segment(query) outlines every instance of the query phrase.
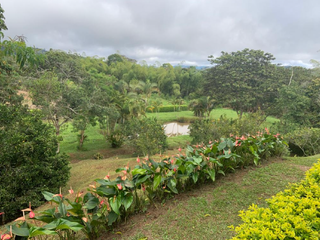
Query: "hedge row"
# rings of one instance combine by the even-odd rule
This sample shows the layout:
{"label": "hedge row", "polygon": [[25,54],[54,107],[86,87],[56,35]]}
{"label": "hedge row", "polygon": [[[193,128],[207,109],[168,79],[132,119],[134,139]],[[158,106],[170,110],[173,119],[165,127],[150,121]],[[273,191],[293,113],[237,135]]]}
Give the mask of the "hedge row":
{"label": "hedge row", "polygon": [[171,195],[193,188],[208,181],[215,181],[217,175],[224,175],[231,170],[252,164],[258,164],[261,160],[271,156],[280,155],[286,150],[286,144],[279,135],[271,135],[267,129],[265,133],[259,133],[255,136],[250,135],[238,137],[223,138],[218,141],[211,141],[207,144],[188,146],[185,154],[179,153],[174,157],[162,159],[159,163],[149,158],[141,159],[137,158],[138,165],[133,169],[128,167],[120,168],[115,171],[120,175],[115,179],[110,179],[109,174],[103,179],[95,180],[97,184],[90,186],[89,192],[83,196],[80,192],[76,194],[70,189],[70,194],[75,194],[75,200],[71,201],[60,194],[54,194],[47,192],[43,192],[44,198],[57,206],[46,210],[39,214],[35,215],[30,207],[23,211],[30,211],[29,217],[42,222],[40,227],[26,222],[25,213],[22,218],[22,223],[7,226],[8,235],[13,236],[30,237],[41,235],[55,235],[62,239],[77,239],[76,232],[80,231],[89,239],[97,239],[100,229],[107,226],[111,228],[118,221],[124,220],[130,214],[143,210],[146,206],[155,201],[161,201]]}
{"label": "hedge row", "polygon": [[187,105],[179,105],[181,106],[175,105],[167,105],[159,107],[158,111],[156,110],[158,109],[154,108],[152,110],[149,108],[148,107],[147,112],[171,112],[185,111],[189,110]]}
{"label": "hedge row", "polygon": [[242,239],[320,239],[320,161],[306,173],[306,178],[299,183],[290,185],[288,189],[267,200],[269,208],[260,208],[253,204],[247,211],[241,211],[240,216],[244,223],[234,229],[237,233],[236,237],[232,238],[233,240]]}

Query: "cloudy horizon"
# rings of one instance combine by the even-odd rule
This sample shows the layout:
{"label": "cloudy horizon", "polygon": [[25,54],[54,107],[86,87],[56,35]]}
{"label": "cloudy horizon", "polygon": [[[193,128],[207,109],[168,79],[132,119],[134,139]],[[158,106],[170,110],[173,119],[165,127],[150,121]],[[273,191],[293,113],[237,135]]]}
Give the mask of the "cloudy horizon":
{"label": "cloudy horizon", "polygon": [[273,63],[310,67],[310,59],[320,60],[320,34],[318,30],[320,2],[309,0],[301,1],[295,0],[291,1],[285,0],[279,1],[257,0],[216,0],[212,1],[204,0],[156,0],[152,1],[140,0],[107,1],[103,0],[58,0],[54,1],[44,0],[2,0],[1,5],[5,12],[5,20],[8,30],[4,32],[5,36],[13,37],[20,34],[28,38],[26,44],[47,50],[54,49],[76,52],[80,54],[84,53],[88,56],[106,57],[116,52],[138,61],[145,60],[148,64],[165,63],[203,66],[210,64],[207,60],[209,55],[220,56],[221,51],[228,52],[243,50],[244,48],[257,49],[273,54],[276,59]]}

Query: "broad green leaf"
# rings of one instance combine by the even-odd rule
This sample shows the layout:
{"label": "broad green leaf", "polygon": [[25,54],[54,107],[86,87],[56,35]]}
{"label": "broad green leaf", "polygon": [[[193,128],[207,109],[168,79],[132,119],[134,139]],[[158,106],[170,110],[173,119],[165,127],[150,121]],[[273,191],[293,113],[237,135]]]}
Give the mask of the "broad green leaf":
{"label": "broad green leaf", "polygon": [[[20,227],[16,226],[17,225],[12,225],[12,233],[18,236],[27,237],[29,236],[29,228],[26,222],[22,223]],[[6,226],[6,227],[10,232],[10,226],[8,226],[10,225]]]}
{"label": "broad green leaf", "polygon": [[197,156],[199,157],[193,157],[194,162],[199,165],[203,160],[201,156]]}
{"label": "broad green leaf", "polygon": [[215,176],[216,174],[215,169],[208,169],[207,172],[208,173],[210,177],[213,182],[215,181]]}
{"label": "broad green leaf", "polygon": [[127,210],[131,205],[133,201],[133,195],[130,193],[126,195],[122,198],[122,204],[124,205],[126,212]]}
{"label": "broad green leaf", "polygon": [[93,197],[89,198],[89,200],[84,204],[84,208],[86,208],[90,210],[93,209],[98,206],[100,202],[98,198],[96,197]]}
{"label": "broad green leaf", "polygon": [[161,177],[160,173],[159,173],[155,175],[153,183],[153,188],[154,190],[158,187],[161,182]]}
{"label": "broad green leaf", "polygon": [[120,215],[120,213],[119,209],[121,205],[121,195],[119,195],[115,198],[109,198],[109,203],[112,209],[116,214]]}
{"label": "broad green leaf", "polygon": [[99,196],[110,197],[114,196],[116,193],[115,189],[114,188],[110,188],[106,186],[101,186],[97,188],[96,191],[99,195]]}
{"label": "broad green leaf", "polygon": [[38,227],[31,227],[29,231],[30,232],[29,235],[30,238],[33,237],[41,235],[54,235],[58,234],[54,231]]}
{"label": "broad green leaf", "polygon": [[127,188],[134,188],[134,184],[133,181],[127,180],[126,181],[125,179],[124,184]]}
{"label": "broad green leaf", "polygon": [[172,178],[173,179],[170,179],[168,183],[168,187],[169,187],[171,191],[177,194],[178,194],[178,190],[176,188],[176,180]]}
{"label": "broad green leaf", "polygon": [[225,149],[227,145],[227,142],[225,141],[221,142],[220,143],[218,146],[218,151]]}
{"label": "broad green leaf", "polygon": [[186,167],[184,165],[180,165],[177,163],[176,163],[179,167],[178,168],[179,172],[180,170],[182,174],[184,174],[186,170]]}
{"label": "broad green leaf", "polygon": [[145,174],[147,170],[146,169],[138,168],[134,168],[131,172],[132,176],[134,176],[138,174],[143,175]]}
{"label": "broad green leaf", "polygon": [[145,182],[147,179],[151,177],[151,175],[146,175],[142,177],[141,177],[136,180],[135,181],[135,186],[139,186],[140,184]]}
{"label": "broad green leaf", "polygon": [[126,172],[127,170],[128,169],[121,167],[123,168],[120,168],[116,169],[116,171],[117,173],[125,170]]}
{"label": "broad green leaf", "polygon": [[42,191],[42,193],[44,197],[47,201],[51,201],[54,195],[55,194],[46,191]]}
{"label": "broad green leaf", "polygon": [[108,216],[108,226],[110,226],[116,221],[119,216],[118,214],[113,211],[109,213]]}
{"label": "broad green leaf", "polygon": [[188,164],[186,168],[186,173],[189,174],[193,172],[195,168],[196,167],[192,164]]}
{"label": "broad green leaf", "polygon": [[75,232],[81,230],[84,226],[76,222],[72,222],[68,220],[59,218],[61,219],[57,219],[50,223],[44,226],[43,228],[51,230],[60,230],[69,229],[75,231]]}
{"label": "broad green leaf", "polygon": [[58,206],[58,210],[60,214],[64,217],[65,217],[67,213],[66,208],[64,203],[60,202]]}
{"label": "broad green leaf", "polygon": [[192,178],[195,184],[198,180],[199,174],[198,172],[194,172],[192,175]]}

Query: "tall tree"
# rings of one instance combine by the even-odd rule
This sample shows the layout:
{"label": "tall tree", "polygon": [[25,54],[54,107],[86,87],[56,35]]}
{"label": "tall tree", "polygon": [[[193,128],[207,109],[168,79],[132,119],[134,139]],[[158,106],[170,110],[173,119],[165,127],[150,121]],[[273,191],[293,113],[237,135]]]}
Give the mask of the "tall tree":
{"label": "tall tree", "polygon": [[273,77],[276,65],[271,64],[271,61],[275,59],[270,53],[265,53],[260,50],[255,50],[243,49],[245,50],[230,53],[222,52],[221,56],[217,58],[209,55],[209,60],[214,66],[210,69],[206,71],[205,78],[204,91],[205,95],[212,95],[217,101],[217,103],[227,106],[238,112],[241,117],[244,112],[254,112],[260,109],[265,110],[270,107],[270,102],[267,102],[266,99],[272,99],[277,90],[277,86]]}

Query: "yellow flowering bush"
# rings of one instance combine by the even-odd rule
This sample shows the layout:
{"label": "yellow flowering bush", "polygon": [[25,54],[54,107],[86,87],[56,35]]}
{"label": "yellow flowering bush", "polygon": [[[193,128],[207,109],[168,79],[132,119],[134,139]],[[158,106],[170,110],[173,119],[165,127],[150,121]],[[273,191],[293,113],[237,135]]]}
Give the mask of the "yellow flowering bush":
{"label": "yellow flowering bush", "polygon": [[269,208],[260,208],[256,205],[250,206],[248,210],[239,212],[244,223],[237,227],[230,226],[238,233],[232,240],[241,239],[286,239],[320,239],[320,161],[306,173],[306,178],[299,183],[290,185],[288,189],[267,200]]}

